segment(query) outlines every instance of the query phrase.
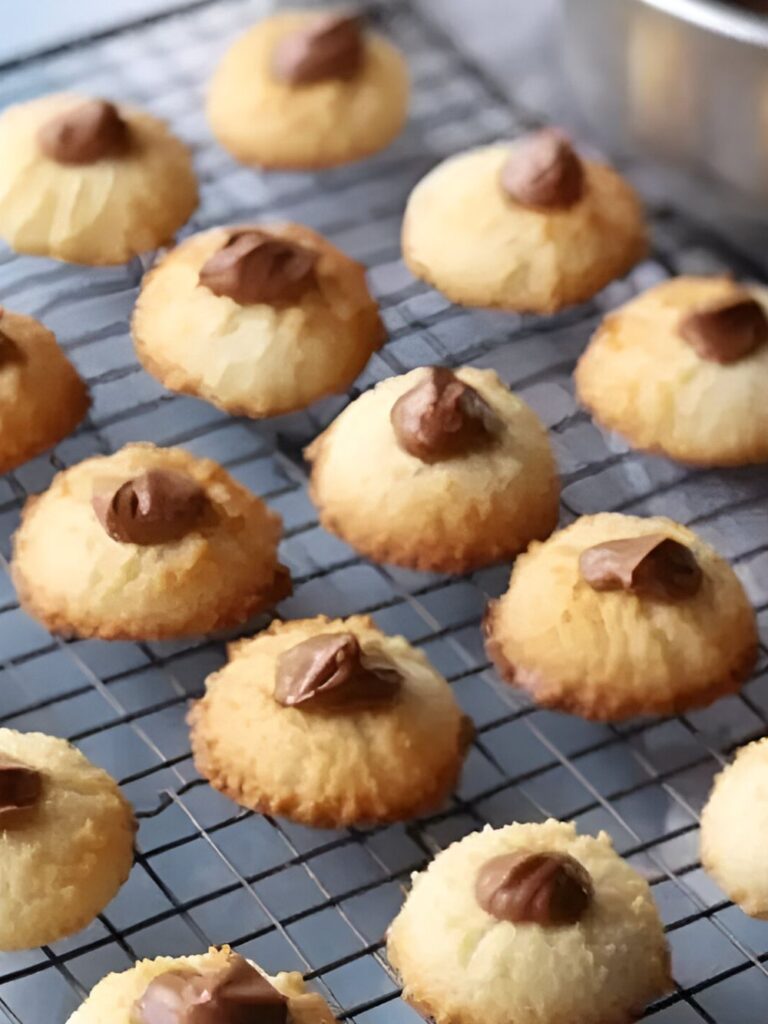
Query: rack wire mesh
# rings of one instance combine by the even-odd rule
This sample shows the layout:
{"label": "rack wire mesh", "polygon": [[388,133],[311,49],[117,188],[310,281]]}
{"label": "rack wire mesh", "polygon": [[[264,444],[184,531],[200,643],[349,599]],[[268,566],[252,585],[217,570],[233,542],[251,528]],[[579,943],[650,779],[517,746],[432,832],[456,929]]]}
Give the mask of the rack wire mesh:
{"label": "rack wire mesh", "polygon": [[[398,259],[402,206],[410,188],[429,167],[450,152],[517,133],[532,124],[408,0],[371,0],[367,8],[408,54],[415,84],[410,127],[390,150],[364,165],[316,175],[262,175],[239,167],[211,142],[202,114],[204,82],[229,40],[268,9],[267,0],[194,0],[183,9],[0,68],[0,106],[61,87],[132,100],[165,117],[194,146],[203,202],[187,231],[266,214],[308,222],[366,264],[389,330],[390,342],[372,360],[351,395],[390,375],[427,363],[492,366],[538,411],[550,429],[563,476],[562,520],[605,509],[670,515],[692,525],[732,559],[758,610],[763,641],[758,673],[741,694],[689,715],[617,726],[594,724],[536,708],[494,678],[482,648],[478,622],[486,600],[504,589],[508,566],[453,579],[369,565],[320,528],[306,492],[301,449],[348,399],[325,400],[310,411],[262,424],[232,419],[193,399],[168,395],[136,365],[127,323],[144,266],[139,260],[119,269],[82,269],[0,253],[0,301],[50,324],[91,386],[93,407],[87,424],[55,451],[0,479],[0,723],[65,736],[119,778],[140,819],[135,869],[117,898],[86,931],[48,948],[0,956],[0,1009],[7,1020],[23,1024],[64,1020],[98,978],[146,956],[187,954],[227,941],[271,971],[300,969],[348,1021],[394,1024],[419,1019],[401,1000],[381,939],[403,898],[409,875],[447,844],[487,823],[572,817],[584,831],[608,830],[619,850],[650,878],[673,948],[676,990],[647,1011],[658,1024],[764,1024],[768,984],[768,926],[744,917],[702,872],[697,858],[698,814],[713,778],[734,747],[768,731],[765,634],[768,611],[768,474],[765,470],[694,471],[632,452],[596,429],[574,403],[569,373],[599,316],[641,289],[674,273],[728,270],[760,280],[767,271],[670,209],[652,209],[653,253],[636,271],[583,307],[547,319],[467,312],[413,281]],[[110,644],[54,638],[19,610],[7,572],[10,538],[26,495],[46,488],[55,470],[139,439],[178,445],[218,460],[283,515],[287,532],[281,553],[294,574],[295,595],[280,608],[283,616],[371,612],[381,627],[417,642],[448,678],[479,730],[460,785],[446,809],[425,819],[387,828],[317,831],[245,812],[211,790],[193,771],[184,719],[188,700],[202,692],[204,677],[224,662],[222,638],[175,643]]]}

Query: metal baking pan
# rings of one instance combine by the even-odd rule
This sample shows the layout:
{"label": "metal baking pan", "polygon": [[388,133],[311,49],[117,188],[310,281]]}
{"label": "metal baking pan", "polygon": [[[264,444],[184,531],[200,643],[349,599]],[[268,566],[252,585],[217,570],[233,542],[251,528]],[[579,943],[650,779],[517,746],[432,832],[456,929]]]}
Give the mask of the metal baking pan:
{"label": "metal baking pan", "polygon": [[670,163],[708,186],[708,195],[716,202],[751,215],[768,216],[768,5],[762,14],[744,5],[713,0],[563,0],[563,58],[577,107],[603,142],[610,146]]}

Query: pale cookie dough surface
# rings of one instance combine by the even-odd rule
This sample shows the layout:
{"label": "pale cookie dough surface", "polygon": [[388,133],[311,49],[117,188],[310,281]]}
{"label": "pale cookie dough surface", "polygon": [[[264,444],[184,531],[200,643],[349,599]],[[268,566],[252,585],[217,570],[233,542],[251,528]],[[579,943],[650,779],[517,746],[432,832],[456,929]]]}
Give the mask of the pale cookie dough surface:
{"label": "pale cookie dough surface", "polygon": [[768,830],[768,739],[761,739],[738,750],[734,761],[716,777],[714,787],[701,816],[701,860],[705,869],[732,900],[753,917],[768,919],[768,866],[765,853]]}
{"label": "pale cookie dough surface", "polygon": [[423,379],[424,367],[386,380],[354,401],[305,451],[312,465],[311,494],[323,525],[370,559],[424,570],[462,572],[506,558],[525,548],[532,538],[544,538],[555,528],[558,516],[559,479],[545,428],[532,410],[506,387],[494,371],[466,367],[456,370],[459,379],[477,390],[505,426],[493,444],[470,453],[427,464],[398,446],[389,415],[396,400]]}
{"label": "pale cookie dough surface", "polygon": [[[203,633],[238,624],[286,595],[287,570],[277,562],[277,546],[281,530],[281,519],[215,462],[194,457],[182,449],[158,448],[149,444],[130,444],[111,456],[91,458],[57,475],[46,493],[28,500],[14,541],[13,578],[23,607],[51,630],[107,639],[158,638]],[[210,503],[200,524],[177,542],[144,546],[117,542],[108,535],[97,518],[90,501],[95,492],[114,490],[124,482],[153,468],[184,472],[205,489]]]}
{"label": "pale cookie dough surface", "polygon": [[[440,1024],[627,1024],[638,1016],[647,1003],[671,988],[669,955],[662,927],[647,881],[615,853],[605,832],[596,837],[577,835],[574,825],[550,820],[540,824],[516,824],[471,834],[439,854],[424,873],[414,876],[413,888],[388,934],[388,957],[403,978],[405,999]],[[594,900],[578,924],[556,927],[498,920],[479,907],[474,889],[476,875],[486,860],[521,850],[565,853],[576,859],[592,876]]]}
{"label": "pale cookie dough surface", "polygon": [[218,141],[241,162],[276,169],[302,169],[323,168],[361,159],[386,147],[398,135],[406,119],[409,88],[407,67],[399,51],[382,36],[365,32],[366,53],[360,73],[349,79],[332,79],[304,85],[291,85],[279,80],[272,72],[272,56],[277,43],[287,35],[307,27],[318,12],[293,11],[277,14],[255,25],[232,45],[213,76],[208,94],[207,113],[211,128]]}
{"label": "pale cookie dough surface", "polygon": [[[328,827],[406,819],[441,805],[457,780],[471,732],[446,680],[432,667],[425,656],[401,637],[384,635],[367,616],[357,616],[344,620],[321,618],[274,623],[256,637],[232,645],[229,664],[206,680],[206,697],[195,703],[189,715],[192,747],[197,769],[218,789],[237,802],[261,812],[282,815],[307,824]],[[392,702],[374,709],[350,709],[320,712],[282,706],[273,698],[278,655],[315,635],[351,631],[364,649],[380,651],[404,679],[399,692]]]}
{"label": "pale cookie dough surface", "polygon": [[[739,687],[748,677],[755,663],[757,640],[755,617],[740,581],[729,564],[689,529],[663,517],[644,518],[610,513],[582,517],[541,544],[535,543],[515,564],[507,593],[489,605],[485,623],[488,651],[503,677],[529,691],[537,703],[599,720],[621,719],[641,714],[670,714],[707,704]],[[704,576],[696,595],[676,602],[654,600],[623,591],[595,591],[579,574],[579,556],[585,549],[605,542],[660,533],[691,548]]]}
{"label": "pale cookie dough surface", "polygon": [[63,165],[41,153],[36,134],[46,122],[85,101],[86,97],[60,92],[8,108],[0,118],[0,234],[15,251],[93,265],[119,264],[170,241],[177,229],[185,223],[197,205],[197,184],[188,150],[157,118],[137,109],[120,105],[119,112],[128,123],[133,143],[128,153],[86,165]]}
{"label": "pale cookie dough surface", "polygon": [[510,147],[498,143],[459,154],[438,165],[416,187],[409,197],[404,220],[402,244],[404,260],[412,272],[461,305],[546,313],[587,300],[614,279],[622,276],[646,254],[647,242],[641,206],[632,188],[611,167],[584,160],[585,190],[581,200],[564,210],[539,210],[523,206],[504,193],[499,180]]}
{"label": "pale cookie dough surface", "polygon": [[134,818],[132,810],[113,779],[65,741],[39,733],[22,734],[10,729],[0,729],[0,754],[16,759],[43,774],[41,799],[32,807],[0,814],[0,950],[27,949],[54,942],[85,927],[108,904],[130,873],[133,857]]}
{"label": "pale cookie dough surface", "polygon": [[[727,277],[679,277],[653,287],[605,318],[578,364],[575,377],[579,398],[600,424],[625,436],[634,447],[660,453],[687,463],[706,465],[732,465],[768,461],[768,345],[763,344],[746,357],[726,365],[701,358],[676,330],[682,318],[695,307],[724,300],[738,292],[736,283]],[[768,289],[751,287],[752,296],[768,310]]]}
{"label": "pale cookie dough surface", "polygon": [[197,395],[230,412],[259,418],[303,408],[320,397],[347,390],[385,337],[377,306],[366,287],[364,268],[308,228],[289,224],[264,226],[265,230],[321,253],[316,268],[317,283],[297,303],[241,305],[228,296],[218,296],[197,281],[203,264],[229,240],[230,228],[218,228],[193,236],[168,253],[144,280],[133,318],[133,330],[138,356],[147,369],[171,390]]}
{"label": "pale cookie dough surface", "polygon": [[[141,960],[132,968],[123,972],[109,974],[97,983],[81,1006],[70,1017],[67,1024],[132,1024],[131,1012],[133,1005],[157,976],[172,970],[185,969],[215,971],[225,967],[230,954],[229,946],[220,948],[212,948],[204,954],[181,957],[163,957]],[[289,1024],[335,1024],[335,1018],[326,1002],[320,995],[307,990],[300,974],[296,972],[282,972],[272,977],[253,964],[288,1001]]]}
{"label": "pale cookie dough surface", "polygon": [[57,343],[54,334],[32,317],[3,310],[0,320],[0,331],[10,339],[20,357],[0,362],[0,473],[7,472],[51,447],[71,433],[86,414],[89,404],[86,386]]}

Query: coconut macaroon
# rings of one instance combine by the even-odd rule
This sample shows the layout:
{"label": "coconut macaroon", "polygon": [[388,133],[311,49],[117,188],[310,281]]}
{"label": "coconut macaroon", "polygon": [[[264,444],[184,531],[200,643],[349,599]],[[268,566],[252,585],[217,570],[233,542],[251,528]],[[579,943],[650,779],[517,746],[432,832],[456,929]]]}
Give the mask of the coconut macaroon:
{"label": "coconut macaroon", "polygon": [[531,539],[549,536],[558,519],[559,479],[545,428],[531,409],[505,386],[494,371],[465,367],[454,370],[423,367],[384,381],[352,402],[304,452],[312,465],[310,491],[322,524],[368,558],[416,569],[460,573],[507,558],[525,548]]}
{"label": "coconut macaroon", "polygon": [[134,815],[114,780],[66,741],[39,733],[22,733],[0,728],[0,841],[3,855],[0,861],[0,951],[21,950],[54,942],[85,927],[109,903],[128,876],[133,862]]}
{"label": "coconut macaroon", "polygon": [[51,447],[71,433],[85,416],[90,403],[86,386],[56,341],[54,334],[35,319],[0,307],[0,473],[8,472]]}
{"label": "coconut macaroon", "polygon": [[267,506],[213,461],[194,457],[181,449],[162,449],[149,444],[130,444],[111,456],[91,458],[58,474],[46,492],[27,501],[14,542],[12,573],[22,607],[54,632],[107,639],[165,638],[209,632],[237,625],[290,593],[289,572],[276,559],[282,521]]}
{"label": "coconut macaroon", "polygon": [[405,1000],[438,1024],[596,1024],[624,1024],[639,1017],[647,1003],[671,990],[670,957],[661,922],[647,882],[613,850],[608,834],[578,836],[574,825],[549,820],[540,824],[512,824],[497,830],[487,828],[464,838],[441,852],[423,873],[414,876],[412,889],[388,933],[387,955],[402,977]]}
{"label": "coconut macaroon", "polygon": [[170,241],[198,205],[197,185],[188,149],[170,133],[163,122],[140,109],[61,92],[9,107],[0,118],[0,235],[15,251],[91,265],[119,264]]}
{"label": "coconut macaroon", "polygon": [[312,619],[272,623],[266,631],[231,645],[228,665],[208,678],[205,695],[190,710],[191,744],[197,769],[218,790],[247,808],[314,826],[334,828],[350,825],[405,820],[439,807],[457,781],[473,730],[454,699],[450,686],[421,652],[401,637],[384,635],[366,615],[336,620],[322,616]]}
{"label": "coconut macaroon", "polygon": [[737,750],[734,761],[716,777],[713,789],[701,815],[701,860],[705,869],[725,892],[745,913],[757,918],[768,919],[768,869],[765,856],[765,837],[768,832],[768,739],[761,739]]}
{"label": "coconut macaroon", "polygon": [[384,340],[384,330],[377,307],[367,288],[364,268],[311,229],[295,224],[268,224],[216,228],[189,238],[168,253],[144,280],[133,317],[133,331],[137,353],[144,366],[170,389],[199,396],[232,413],[261,418],[304,408],[319,397],[346,391]]}
{"label": "coconut macaroon", "polygon": [[633,447],[663,454],[686,463],[708,466],[728,466],[768,461],[768,403],[764,400],[768,387],[768,289],[744,285],[724,277],[677,277],[657,285],[605,317],[578,364],[575,376],[578,397],[600,424],[623,435]]}
{"label": "coconut macaroon", "polygon": [[240,162],[274,169],[320,169],[358,160],[385,148],[398,135],[406,119],[409,89],[407,66],[400,52],[380,35],[367,31],[360,17],[347,11],[326,12],[297,10],[278,13],[258,23],[231,45],[211,80],[206,112],[216,139]]}
{"label": "coconut macaroon", "polygon": [[99,1024],[106,1020],[119,1024],[182,1024],[193,1021],[197,1024],[240,1024],[247,1020],[258,1020],[264,1024],[335,1024],[335,1018],[325,1000],[318,994],[308,991],[299,972],[282,972],[273,977],[228,947],[209,948],[208,953],[181,957],[163,957],[142,960],[126,971],[109,974],[97,983],[81,1006],[69,1017],[68,1024]]}
{"label": "coconut macaroon", "polygon": [[437,166],[414,188],[407,203],[402,235],[403,258],[410,270],[458,304],[522,312],[549,313],[590,298],[610,282],[626,274],[646,253],[647,243],[642,207],[630,185],[610,166],[580,157],[562,135],[550,128],[511,143],[486,146],[454,156]]}
{"label": "coconut macaroon", "polygon": [[597,720],[618,720],[641,714],[674,714],[705,705],[739,688],[749,676],[755,663],[758,642],[755,616],[743,587],[730,565],[690,529],[663,517],[648,518],[608,513],[582,517],[541,544],[535,544],[515,563],[507,592],[489,605],[485,622],[488,653],[503,678],[528,691],[537,703]]}

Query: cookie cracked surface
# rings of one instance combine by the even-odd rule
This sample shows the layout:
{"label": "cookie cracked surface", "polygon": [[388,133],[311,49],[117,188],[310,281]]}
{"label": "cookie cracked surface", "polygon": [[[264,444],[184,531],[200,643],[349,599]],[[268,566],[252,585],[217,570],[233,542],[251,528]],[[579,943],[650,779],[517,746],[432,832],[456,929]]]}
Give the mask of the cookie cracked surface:
{"label": "cookie cracked surface", "polygon": [[42,149],[40,133],[49,123],[89,103],[86,97],[59,92],[10,107],[0,116],[0,147],[5,156],[0,167],[0,234],[15,251],[91,265],[120,264],[169,242],[194,211],[198,201],[197,185],[189,152],[182,142],[173,136],[162,121],[141,110],[120,105],[116,108],[127,127],[128,139],[124,148],[102,154],[94,149],[90,163],[61,163]]}
{"label": "cookie cracked surface", "polygon": [[196,395],[232,413],[259,418],[301,409],[321,397],[346,391],[384,340],[384,330],[376,305],[367,288],[364,268],[312,230],[296,224],[267,224],[262,228],[271,238],[292,244],[317,257],[306,285],[290,298],[241,304],[227,294],[218,294],[201,282],[201,270],[239,232],[247,232],[251,226],[213,229],[190,237],[167,254],[145,278],[133,316],[132,328],[137,352],[146,369],[171,390]]}

